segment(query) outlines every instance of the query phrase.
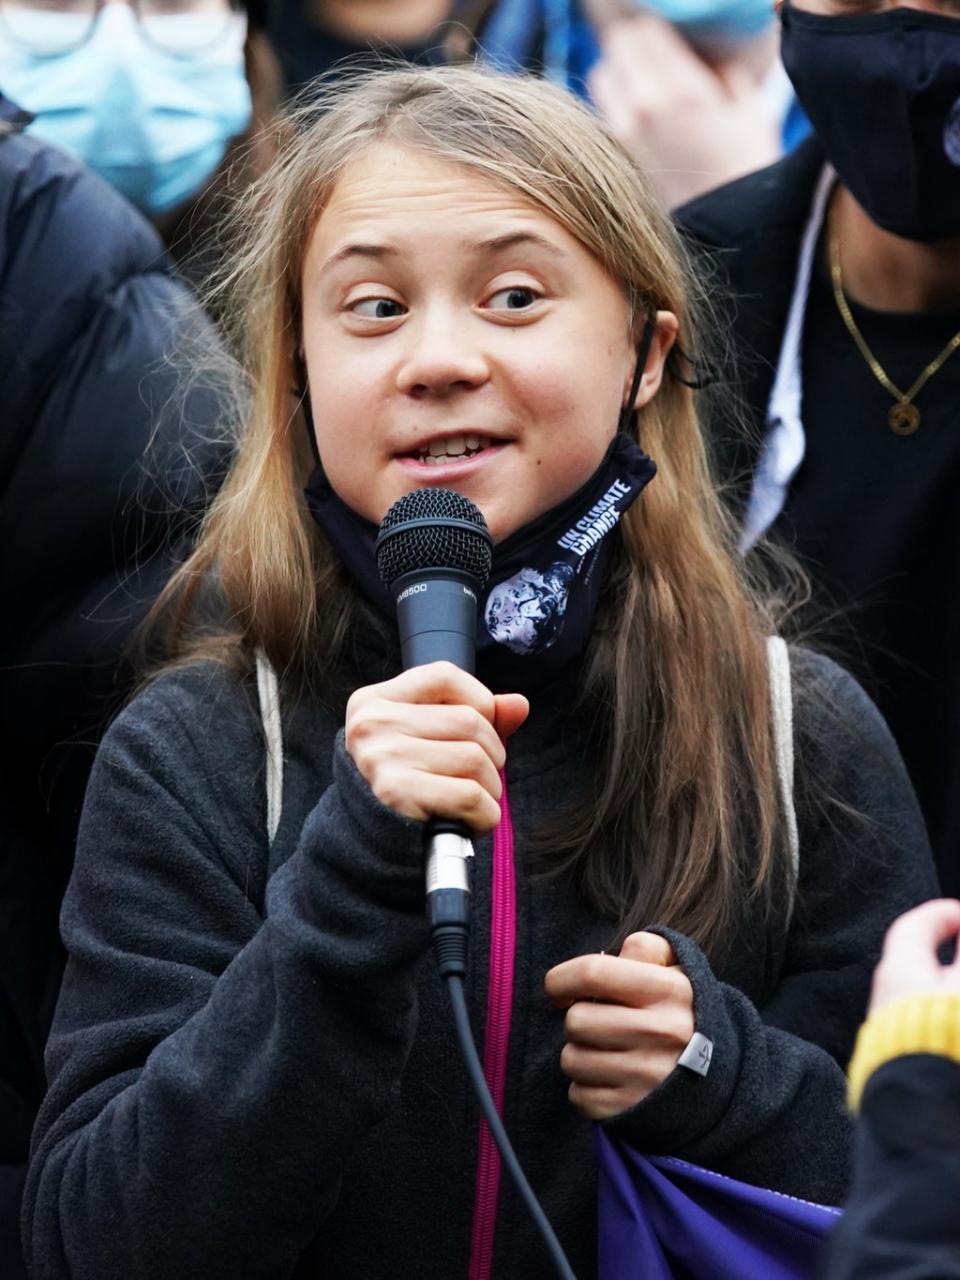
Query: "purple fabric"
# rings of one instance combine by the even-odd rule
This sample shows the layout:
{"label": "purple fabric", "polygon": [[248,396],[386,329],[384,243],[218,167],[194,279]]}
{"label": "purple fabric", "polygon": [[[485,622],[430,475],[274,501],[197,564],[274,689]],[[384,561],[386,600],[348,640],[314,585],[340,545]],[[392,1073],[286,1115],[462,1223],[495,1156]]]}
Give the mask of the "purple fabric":
{"label": "purple fabric", "polygon": [[815,1204],[749,1185],[672,1158],[647,1158],[610,1139],[603,1130],[595,1126],[595,1146],[599,1167],[598,1280],[747,1280],[810,1280],[820,1244],[840,1216],[840,1210]]}

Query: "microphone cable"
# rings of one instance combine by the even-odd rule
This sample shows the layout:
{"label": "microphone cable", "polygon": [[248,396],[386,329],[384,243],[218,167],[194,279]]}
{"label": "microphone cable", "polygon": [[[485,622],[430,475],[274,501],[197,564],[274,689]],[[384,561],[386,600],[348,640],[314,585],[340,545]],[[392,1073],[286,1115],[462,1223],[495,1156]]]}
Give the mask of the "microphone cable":
{"label": "microphone cable", "polygon": [[435,921],[433,935],[434,948],[441,974],[448,990],[460,1047],[477,1100],[503,1162],[510,1175],[542,1238],[557,1275],[564,1280],[577,1280],[556,1235],[522,1169],[492,1098],[473,1038],[463,984],[466,967],[467,947],[467,927],[464,919],[453,922]]}

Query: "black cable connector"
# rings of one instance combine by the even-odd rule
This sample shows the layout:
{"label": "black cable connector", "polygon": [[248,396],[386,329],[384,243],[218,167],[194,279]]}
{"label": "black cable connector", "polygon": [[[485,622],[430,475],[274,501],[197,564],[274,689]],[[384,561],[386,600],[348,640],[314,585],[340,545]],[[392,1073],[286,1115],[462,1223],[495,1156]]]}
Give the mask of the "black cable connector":
{"label": "black cable connector", "polygon": [[469,892],[461,889],[445,888],[430,892],[427,897],[427,916],[431,931],[431,938],[441,974],[444,978],[451,976],[465,977],[468,948],[469,916]]}

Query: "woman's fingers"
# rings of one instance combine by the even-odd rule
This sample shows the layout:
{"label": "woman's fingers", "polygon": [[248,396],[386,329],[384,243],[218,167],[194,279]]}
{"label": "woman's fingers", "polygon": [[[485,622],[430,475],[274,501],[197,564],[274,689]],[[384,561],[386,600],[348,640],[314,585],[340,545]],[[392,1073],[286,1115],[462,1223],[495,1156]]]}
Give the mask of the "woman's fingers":
{"label": "woman's fingers", "polygon": [[485,787],[475,780],[445,776],[404,767],[380,770],[370,788],[383,805],[404,816],[420,821],[433,817],[443,817],[465,822],[475,832],[484,833],[496,827],[500,819],[500,808],[497,801]]}
{"label": "woman's fingers", "polygon": [[585,1086],[573,1081],[569,1087],[568,1096],[571,1103],[588,1118],[594,1121],[601,1121],[612,1117],[628,1109],[631,1104],[620,1089],[608,1086]]}
{"label": "woman's fingers", "polygon": [[571,1080],[570,1101],[594,1120],[614,1115],[646,1097],[672,1072],[695,1030],[692,985],[676,962],[670,943],[658,935],[642,932],[628,936],[618,957],[598,954],[576,957],[553,968],[546,976],[547,993],[559,1007],[566,1009],[564,1029],[567,1040],[561,1055],[561,1068]]}
{"label": "woman's fingers", "polygon": [[493,695],[476,678],[443,661],[408,671],[392,680],[355,691],[348,702],[345,727],[346,747],[364,778],[381,803],[407,817],[422,820],[433,816],[460,819],[479,832],[487,831],[499,822],[502,787],[498,773],[506,761],[503,740],[523,722],[528,712],[527,700],[519,695]]}
{"label": "woman's fingers", "polygon": [[451,704],[472,706],[492,723],[494,717],[495,697],[478,679],[449,662],[443,661],[412,668],[387,681],[356,690],[349,701],[364,700],[370,697],[381,697],[390,701],[429,704]]}
{"label": "woman's fingers", "polygon": [[587,1047],[612,1052],[630,1050],[642,1044],[665,1040],[678,1045],[680,1053],[688,1042],[693,1031],[687,1011],[678,1008],[675,1016],[657,1006],[649,1009],[638,1009],[620,1005],[579,1001],[570,1006],[566,1013],[564,1027],[568,1041]]}
{"label": "woman's fingers", "polygon": [[412,739],[402,734],[384,740],[380,757],[380,768],[395,767],[398,771],[417,772],[447,778],[457,778],[478,783],[494,800],[499,801],[503,788],[497,769],[482,746],[471,741],[436,741],[424,738]]}
{"label": "woman's fingers", "polygon": [[560,1061],[561,1069],[571,1082],[569,1100],[593,1118],[605,1118],[633,1106],[654,1091],[672,1072],[685,1045],[677,1045],[669,1039],[659,1037],[650,1039],[632,1048],[613,1051],[603,1050],[569,1041],[563,1048]]}
{"label": "woman's fingers", "polygon": [[475,741],[446,741],[394,732],[382,732],[366,737],[355,738],[353,755],[358,768],[381,803],[406,817],[422,820],[432,816],[460,819],[477,831],[486,831],[497,824],[502,786],[497,768],[484,746]]}
{"label": "woman's fingers", "polygon": [[627,1005],[637,1008],[669,998],[688,981],[678,968],[657,963],[649,963],[610,955],[590,954],[563,962],[549,971],[545,981],[548,996],[562,1009],[579,1000],[596,1000]]}
{"label": "woman's fingers", "polygon": [[[495,769],[501,769],[505,761],[505,751],[502,740],[494,726],[472,707],[443,705],[431,706],[391,702],[385,699],[375,699],[366,703],[348,718],[346,727],[347,745],[357,762],[367,750],[399,748],[402,740],[433,741],[447,743],[474,743],[483,750]],[[409,752],[409,744],[402,748]]]}
{"label": "woman's fingers", "polygon": [[625,1055],[600,1051],[568,1042],[562,1050],[560,1063],[562,1072],[577,1085],[589,1087],[621,1088],[626,1073]]}

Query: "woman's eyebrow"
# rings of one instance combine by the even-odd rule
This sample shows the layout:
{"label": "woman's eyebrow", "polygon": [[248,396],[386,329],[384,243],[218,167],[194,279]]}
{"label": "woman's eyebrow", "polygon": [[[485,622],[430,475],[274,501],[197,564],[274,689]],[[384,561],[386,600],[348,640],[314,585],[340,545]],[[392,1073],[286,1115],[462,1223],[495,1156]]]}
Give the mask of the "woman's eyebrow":
{"label": "woman's eyebrow", "polygon": [[324,272],[344,261],[356,257],[370,258],[376,260],[398,256],[400,252],[397,248],[388,245],[360,243],[348,243],[337,250],[326,259],[320,267],[320,271]]}
{"label": "woman's eyebrow", "polygon": [[518,247],[528,246],[540,249],[555,257],[565,259],[569,257],[565,250],[545,237],[533,232],[524,231],[513,233],[508,233],[463,246],[475,252],[492,254]]}
{"label": "woman's eyebrow", "polygon": [[[477,256],[501,253],[517,247],[530,247],[541,250],[559,259],[568,259],[568,253],[558,245],[535,232],[519,231],[495,236],[479,241],[463,241],[460,246],[463,251]],[[319,269],[325,272],[345,261],[355,258],[365,258],[375,260],[402,257],[404,251],[392,245],[357,242],[344,245],[328,257]]]}

